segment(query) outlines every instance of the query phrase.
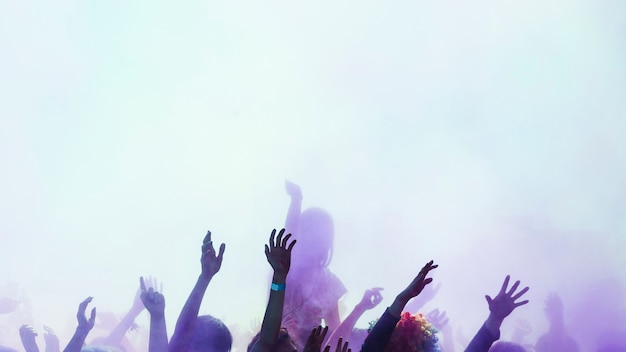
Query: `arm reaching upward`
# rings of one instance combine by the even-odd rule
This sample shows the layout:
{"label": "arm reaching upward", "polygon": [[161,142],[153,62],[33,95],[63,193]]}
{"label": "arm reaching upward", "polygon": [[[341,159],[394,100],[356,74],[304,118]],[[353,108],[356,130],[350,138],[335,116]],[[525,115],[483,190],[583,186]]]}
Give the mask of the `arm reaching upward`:
{"label": "arm reaching upward", "polygon": [[381,294],[383,288],[377,287],[365,291],[361,301],[356,305],[352,311],[333,332],[327,341],[328,346],[336,343],[340,337],[348,339],[358,320],[366,311],[374,308],[379,305],[383,298]]}
{"label": "arm reaching upward", "polygon": [[272,231],[269,242],[269,245],[265,245],[265,252],[267,260],[272,267],[274,271],[269,300],[266,310],[261,329],[259,339],[252,347],[251,352],[271,352],[277,344],[282,320],[286,286],[285,285],[291,262],[291,253],[296,241],[288,242],[292,234],[288,234],[283,238],[286,229],[281,229],[275,240],[276,230]]}
{"label": "arm reaching upward", "polygon": [[164,315],[165,301],[163,295],[153,289],[153,287],[146,288],[145,282],[143,277],[140,277],[140,287],[141,293],[140,297],[145,307],[150,314],[150,327],[149,348],[149,352],[168,352],[168,342],[165,319]]}
{"label": "arm reaching upward", "polygon": [[19,330],[22,343],[26,352],[39,352],[39,348],[37,344],[35,339],[38,334],[37,333],[32,326],[26,325],[22,325]]}
{"label": "arm reaching upward", "polygon": [[366,339],[361,350],[363,352],[382,352],[389,341],[398,321],[400,320],[401,314],[408,301],[421,293],[425,286],[432,282],[432,278],[427,277],[430,271],[438,267],[432,260],[424,266],[413,280],[403,291],[399,293],[392,304],[385,312],[378,321]]}
{"label": "arm reaching upward", "polygon": [[93,297],[89,297],[82,301],[79,305],[77,315],[78,325],[74,334],[70,341],[64,350],[64,352],[80,352],[83,345],[88,334],[94,326],[95,322],[96,314],[96,307],[92,308],[89,320],[87,319],[85,314],[88,304],[92,301]]}
{"label": "arm reaching upward", "polygon": [[208,231],[203,241],[201,261],[201,273],[182,310],[176,323],[175,330],[169,344],[169,351],[176,352],[185,352],[189,350],[192,336],[202,299],[213,276],[220,270],[225,249],[225,244],[221,244],[217,256],[214,248],[210,231]]}
{"label": "arm reaching upward", "polygon": [[529,301],[527,300],[515,302],[520,298],[529,290],[529,286],[516,293],[520,284],[519,280],[514,283],[510,290],[507,291],[511,275],[507,275],[498,294],[493,299],[488,295],[485,296],[488,304],[490,313],[488,317],[479,331],[474,337],[465,351],[468,352],[487,352],[491,346],[500,336],[500,327],[505,318],[511,314],[517,307],[527,304]]}
{"label": "arm reaching upward", "polygon": [[285,230],[289,233],[293,234],[297,238],[299,233],[300,219],[301,214],[302,194],[300,187],[296,184],[286,180],[285,183],[285,189],[287,193],[291,199],[285,223]]}

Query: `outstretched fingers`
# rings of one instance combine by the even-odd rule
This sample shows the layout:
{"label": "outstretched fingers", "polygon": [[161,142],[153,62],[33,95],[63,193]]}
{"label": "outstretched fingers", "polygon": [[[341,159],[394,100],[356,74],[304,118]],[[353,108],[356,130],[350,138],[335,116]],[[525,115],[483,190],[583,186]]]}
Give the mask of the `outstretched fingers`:
{"label": "outstretched fingers", "polygon": [[503,283],[500,291],[499,294],[505,294],[507,288],[509,283],[510,277],[510,275],[507,275]]}

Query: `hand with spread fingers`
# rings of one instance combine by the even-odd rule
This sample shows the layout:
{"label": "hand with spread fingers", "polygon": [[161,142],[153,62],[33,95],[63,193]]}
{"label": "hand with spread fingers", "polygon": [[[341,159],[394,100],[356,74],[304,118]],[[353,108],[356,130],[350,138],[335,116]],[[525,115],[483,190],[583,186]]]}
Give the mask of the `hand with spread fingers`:
{"label": "hand with spread fingers", "polygon": [[274,272],[272,282],[269,298],[261,328],[258,341],[250,347],[250,352],[270,352],[276,350],[280,342],[279,337],[281,326],[284,306],[287,274],[290,268],[292,250],[296,242],[295,240],[289,242],[291,234],[285,235],[285,229],[281,229],[276,237],[276,229],[271,232],[269,243],[265,245],[265,255]]}
{"label": "hand with spread fingers", "polygon": [[312,329],[311,333],[308,338],[304,347],[303,352],[321,352],[321,347],[324,341],[325,337],[328,332],[328,326],[324,327],[319,326],[316,328]]}
{"label": "hand with spread fingers", "polygon": [[295,240],[288,244],[289,239],[291,238],[291,234],[284,235],[286,229],[280,229],[277,237],[275,228],[270,235],[269,245],[265,245],[265,252],[267,260],[274,270],[274,277],[277,278],[284,283],[285,280],[290,268],[292,250],[297,241]]}
{"label": "hand with spread fingers", "polygon": [[517,292],[520,285],[520,280],[516,281],[509,290],[510,275],[507,275],[498,293],[494,298],[488,295],[484,296],[487,301],[490,313],[488,317],[481,328],[470,342],[465,352],[487,352],[494,342],[500,338],[500,328],[505,318],[511,314],[517,308],[530,302],[528,300],[518,301],[529,290],[528,286]]}
{"label": "hand with spread fingers", "polygon": [[[350,352],[352,351],[350,347],[349,349],[349,345],[348,341],[345,342],[344,343],[342,338],[339,338],[335,350],[335,352]],[[324,352],[330,352],[330,346],[326,346],[324,350]]]}
{"label": "hand with spread fingers", "polygon": [[515,302],[520,298],[529,290],[529,286],[516,293],[516,291],[520,284],[520,280],[516,281],[508,292],[507,291],[510,278],[510,275],[507,275],[499,292],[493,299],[488,295],[485,296],[489,306],[490,314],[494,318],[501,321],[513,312],[514,309],[520,306],[527,304],[529,301],[527,300]]}
{"label": "hand with spread fingers", "polygon": [[212,277],[220,270],[222,262],[224,252],[226,247],[224,243],[220,244],[219,253],[216,254],[211,237],[211,232],[207,230],[207,233],[203,241],[202,250],[201,263],[202,271],[202,275],[206,278]]}

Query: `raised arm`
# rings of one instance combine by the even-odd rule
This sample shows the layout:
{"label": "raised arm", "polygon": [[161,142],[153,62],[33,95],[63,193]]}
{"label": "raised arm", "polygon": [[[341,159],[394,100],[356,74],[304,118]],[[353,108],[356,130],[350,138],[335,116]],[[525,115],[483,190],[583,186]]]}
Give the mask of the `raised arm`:
{"label": "raised arm", "polygon": [[488,295],[485,296],[489,307],[490,312],[488,317],[479,331],[474,337],[465,351],[468,352],[487,352],[493,343],[500,338],[500,327],[505,318],[511,314],[515,308],[526,304],[530,301],[527,300],[515,302],[520,298],[529,290],[529,286],[516,293],[520,284],[519,280],[514,283],[510,290],[507,291],[510,278],[510,275],[507,275],[498,294],[493,299]]}
{"label": "raised arm", "polygon": [[60,352],[60,344],[59,339],[53,329],[49,327],[44,325],[44,332],[45,348],[45,352]]}
{"label": "raised arm", "polygon": [[85,314],[88,304],[92,301],[93,297],[89,297],[82,301],[79,305],[77,315],[78,325],[74,334],[67,346],[65,347],[64,352],[80,352],[83,345],[88,334],[94,326],[95,322],[96,314],[96,307],[92,308],[89,320],[87,319]]}
{"label": "raised arm", "polygon": [[203,241],[201,261],[201,272],[180,314],[176,324],[174,333],[169,344],[169,351],[176,352],[185,352],[189,350],[192,336],[194,331],[195,325],[202,299],[210,281],[215,274],[220,270],[225,249],[225,244],[221,244],[217,256],[214,248],[210,231],[208,231]]}
{"label": "raised arm", "polygon": [[164,315],[165,301],[163,295],[153,289],[153,287],[146,288],[145,282],[143,277],[140,277],[140,289],[141,293],[140,298],[143,304],[150,314],[149,352],[168,352],[168,341],[165,318]]}
{"label": "raised arm", "polygon": [[339,325],[332,333],[327,342],[328,345],[334,345],[342,336],[345,340],[349,338],[359,318],[368,310],[375,308],[383,299],[381,292],[384,288],[377,287],[365,291],[361,301],[356,305],[352,311]]}
{"label": "raised arm", "polygon": [[293,234],[297,238],[299,233],[300,219],[301,214],[302,194],[300,187],[294,183],[287,180],[285,182],[285,188],[286,192],[290,197],[291,199],[285,223],[285,230],[289,233]]}
{"label": "raised arm", "polygon": [[265,251],[266,257],[274,272],[271,287],[268,303],[264,317],[258,341],[251,347],[251,352],[272,352],[277,344],[282,320],[287,275],[291,264],[291,253],[296,241],[288,242],[292,234],[288,234],[283,238],[286,229],[282,229],[275,239],[276,230],[272,231],[269,242],[269,245],[265,245]]}
{"label": "raised arm", "polygon": [[36,342],[36,336],[38,335],[32,326],[28,325],[22,325],[19,330],[21,340],[24,348],[26,352],[39,352],[39,348]]}
{"label": "raised arm", "polygon": [[144,307],[140,297],[141,293],[139,288],[135,294],[133,302],[130,308],[115,327],[103,341],[105,345],[110,346],[114,346],[118,347],[120,346],[128,331],[134,324],[134,322],[137,317],[143,311]]}
{"label": "raised arm", "polygon": [[387,344],[395,328],[397,323],[400,319],[402,312],[409,300],[421,293],[425,286],[432,282],[432,278],[426,277],[430,271],[438,267],[432,260],[421,269],[419,273],[407,287],[403,291],[399,293],[392,304],[385,312],[378,321],[366,339],[365,339],[361,352],[382,352]]}

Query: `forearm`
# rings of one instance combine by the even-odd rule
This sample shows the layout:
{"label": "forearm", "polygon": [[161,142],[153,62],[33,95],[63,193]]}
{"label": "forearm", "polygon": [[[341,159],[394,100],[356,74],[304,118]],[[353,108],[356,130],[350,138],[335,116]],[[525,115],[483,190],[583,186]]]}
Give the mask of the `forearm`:
{"label": "forearm", "polygon": [[64,352],[80,352],[84,344],[86,338],[88,334],[88,331],[87,331],[77,328],[73,336],[67,346],[65,347]]}
{"label": "forearm", "polygon": [[186,351],[189,347],[195,324],[203,297],[210,281],[212,277],[206,278],[200,275],[191,293],[182,309],[176,324],[174,332],[169,345],[169,351],[179,352]]}
{"label": "forearm", "polygon": [[168,342],[166,324],[165,320],[164,315],[160,314],[151,315],[150,322],[149,348],[149,352],[168,352]]}
{"label": "forearm", "polygon": [[[259,352],[272,350],[277,342],[281,326],[285,296],[285,291],[277,291],[271,290],[262,325],[258,342],[252,347],[252,352]],[[286,276],[276,275],[275,273],[272,282],[278,284],[285,284]]]}
{"label": "forearm", "polygon": [[295,236],[299,231],[299,229],[301,212],[302,196],[292,196],[287,215],[285,223],[285,229],[287,233],[291,233]]}
{"label": "forearm", "polygon": [[362,308],[360,304],[357,304],[350,314],[342,321],[332,333],[326,342],[326,344],[331,346],[335,346],[339,338],[344,338],[344,342],[350,336],[358,320],[366,310],[365,308]]}
{"label": "forearm", "polygon": [[451,324],[446,324],[440,331],[443,338],[443,342],[441,344],[443,348],[443,351],[448,352],[453,352],[455,351],[454,344],[454,337],[452,329],[450,325]]}
{"label": "forearm", "polygon": [[490,315],[477,333],[470,342],[468,346],[465,350],[465,352],[487,352],[493,343],[500,338],[500,333],[499,329],[502,322],[501,320],[495,318]]}
{"label": "forearm", "polygon": [[130,329],[136,318],[142,310],[136,310],[131,308],[110,333],[106,339],[106,344],[114,346],[119,345],[127,332]]}
{"label": "forearm", "polygon": [[38,346],[35,341],[29,342],[24,342],[23,340],[22,344],[25,350],[25,352],[39,352],[39,350]]}
{"label": "forearm", "polygon": [[361,352],[382,352],[387,344],[400,318],[393,315],[390,311],[392,307],[389,307],[377,322],[365,340],[362,347]]}
{"label": "forearm", "polygon": [[50,343],[46,342],[45,352],[60,352],[60,349],[58,343]]}
{"label": "forearm", "polygon": [[406,305],[411,298],[412,297],[408,296],[404,293],[400,293],[396,298],[392,304],[388,309],[389,313],[396,318],[400,319],[401,314],[403,311]]}

